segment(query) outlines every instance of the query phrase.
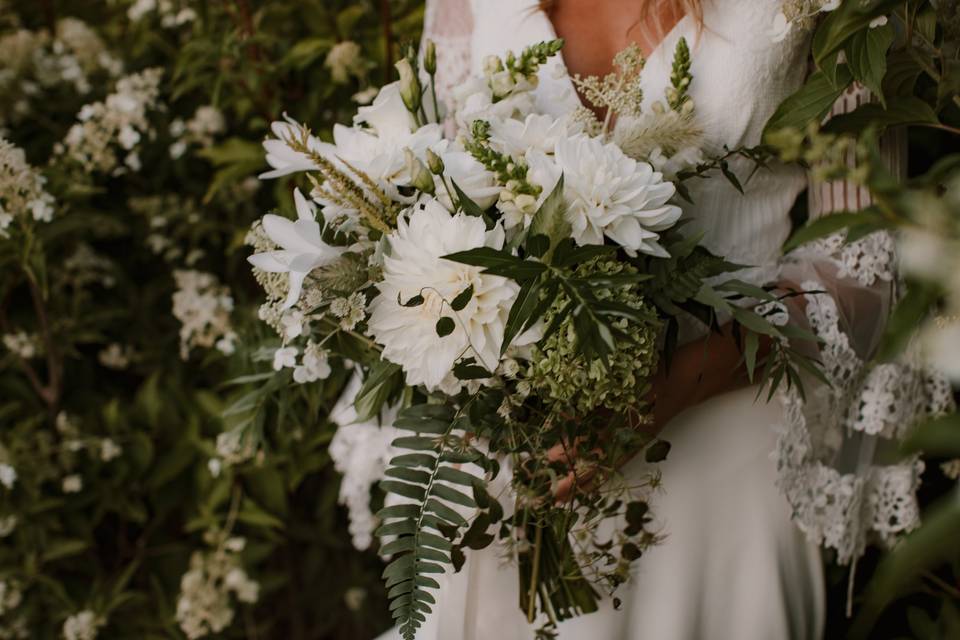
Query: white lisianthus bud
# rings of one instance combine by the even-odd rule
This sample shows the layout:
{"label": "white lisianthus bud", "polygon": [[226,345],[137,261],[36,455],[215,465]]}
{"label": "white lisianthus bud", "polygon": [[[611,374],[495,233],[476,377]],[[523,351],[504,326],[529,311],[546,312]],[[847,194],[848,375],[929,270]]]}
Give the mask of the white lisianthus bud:
{"label": "white lisianthus bud", "polygon": [[423,65],[426,72],[432,76],[436,73],[437,68],[436,47],[435,43],[431,40],[427,40],[424,52]]}
{"label": "white lisianthus bud", "polygon": [[430,171],[435,175],[442,175],[444,171],[445,167],[443,162],[439,155],[429,148],[426,150],[427,164]]}
{"label": "white lisianthus bud", "polygon": [[435,191],[435,184],[432,175],[424,163],[408,148],[405,152],[407,167],[410,177],[411,185],[421,191],[432,195]]}
{"label": "white lisianthus bud", "polygon": [[407,109],[413,113],[419,111],[421,103],[421,86],[410,62],[406,57],[397,62],[395,66],[400,76],[400,91],[402,99]]}

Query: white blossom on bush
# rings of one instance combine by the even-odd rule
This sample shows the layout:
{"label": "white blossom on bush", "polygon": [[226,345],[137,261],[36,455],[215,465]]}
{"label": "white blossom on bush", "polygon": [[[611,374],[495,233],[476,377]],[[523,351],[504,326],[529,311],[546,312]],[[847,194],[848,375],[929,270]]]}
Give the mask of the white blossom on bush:
{"label": "white blossom on bush", "polygon": [[[87,170],[115,174],[124,173],[127,169],[138,170],[140,162],[136,146],[144,135],[152,135],[147,115],[150,110],[156,108],[163,71],[159,68],[150,68],[141,72],[124,77],[117,81],[115,91],[102,101],[85,105],[77,115],[78,122],[71,127],[58,151]],[[124,156],[122,164],[118,156],[118,150]]]}
{"label": "white blossom on bush", "polygon": [[18,521],[17,515],[11,515],[13,514],[0,517],[0,538],[5,538],[11,535],[16,528]]}
{"label": "white blossom on bush", "polygon": [[13,488],[18,476],[16,469],[11,465],[7,463],[0,463],[0,485],[9,490]]}
{"label": "white blossom on bush", "polygon": [[347,84],[351,77],[363,78],[370,65],[362,56],[361,46],[352,41],[344,41],[335,44],[330,50],[325,59],[324,64],[330,71],[333,82],[339,84]]}
{"label": "white blossom on bush", "polygon": [[173,315],[181,322],[180,337],[180,354],[183,359],[187,359],[191,350],[196,347],[208,348],[215,347],[224,354],[232,353],[237,336],[232,326],[230,317],[234,304],[229,288],[221,284],[214,274],[193,270],[175,270],[174,275],[177,290],[173,295]]}
{"label": "white blossom on bush", "polygon": [[0,137],[0,238],[8,237],[10,233],[9,229],[16,219],[48,222],[52,219],[54,198],[44,188],[46,181],[45,177],[27,163],[24,151]]}
{"label": "white blossom on bush", "polygon": [[122,370],[127,368],[131,362],[132,351],[129,347],[116,343],[111,343],[98,353],[98,360],[104,367],[117,370]]}
{"label": "white blossom on bush", "polygon": [[95,640],[98,634],[98,630],[105,624],[104,620],[91,610],[84,610],[68,617],[65,621],[62,630],[63,640]]}
{"label": "white blossom on bush", "polygon": [[24,360],[28,360],[37,356],[38,350],[36,339],[23,331],[18,331],[20,332],[2,335],[2,341],[4,345],[8,350]]}
{"label": "white blossom on bush", "polygon": [[189,570],[182,576],[176,610],[176,619],[183,633],[191,640],[223,631],[232,623],[235,613],[232,598],[242,603],[255,603],[259,596],[259,583],[250,579],[240,564],[238,552],[242,549],[241,539],[234,538],[219,546],[216,550],[209,552],[195,551],[191,557]]}
{"label": "white blossom on bush", "polygon": [[83,488],[83,480],[81,476],[77,474],[72,474],[62,479],[62,492],[68,494],[79,493]]}

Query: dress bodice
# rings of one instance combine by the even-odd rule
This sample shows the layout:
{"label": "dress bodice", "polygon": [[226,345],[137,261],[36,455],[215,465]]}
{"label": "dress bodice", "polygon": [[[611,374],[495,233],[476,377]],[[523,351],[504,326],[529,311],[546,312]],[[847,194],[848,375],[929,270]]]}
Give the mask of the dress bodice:
{"label": "dress bodice", "polygon": [[[705,133],[705,156],[717,156],[729,149],[759,144],[763,126],[780,102],[800,86],[807,71],[805,37],[800,31],[785,41],[775,43],[768,32],[780,4],[772,0],[714,0],[705,4],[702,29],[689,15],[680,21],[649,56],[641,78],[645,102],[663,100],[670,76],[673,54],[678,40],[684,36],[691,47],[693,80],[690,90],[698,120]],[[715,252],[741,264],[765,267],[743,276],[753,280],[764,280],[778,257],[791,228],[790,209],[807,182],[804,171],[797,167],[775,166],[754,172],[753,162],[734,157],[729,164],[743,181],[745,193],[741,194],[721,175],[692,180],[687,186],[694,202],[681,204],[693,230],[704,232],[704,243]],[[508,50],[519,52],[524,46],[556,37],[552,24],[534,0],[472,0],[473,30],[471,41],[471,69],[477,71],[486,55],[502,55]],[[537,94],[539,108],[556,115],[571,110],[580,103],[560,58],[555,58],[541,69]]]}

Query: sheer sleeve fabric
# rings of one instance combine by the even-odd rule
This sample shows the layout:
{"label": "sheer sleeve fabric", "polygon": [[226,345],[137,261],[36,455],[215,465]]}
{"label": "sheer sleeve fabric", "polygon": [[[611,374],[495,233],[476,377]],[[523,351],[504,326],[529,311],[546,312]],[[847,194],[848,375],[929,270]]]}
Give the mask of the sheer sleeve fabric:
{"label": "sheer sleeve fabric", "polygon": [[[924,463],[917,457],[902,459],[897,453],[897,441],[922,418],[947,412],[953,403],[949,385],[944,378],[923,368],[915,354],[909,352],[896,362],[871,362],[893,304],[901,292],[895,269],[895,244],[890,233],[882,231],[848,242],[844,231],[790,253],[781,264],[781,284],[809,292],[794,319],[821,339],[818,356],[829,387],[810,378],[802,392],[795,387],[781,392],[786,417],[776,451],[780,486],[791,506],[797,523],[813,541],[835,550],[840,564],[855,562],[870,542],[890,543],[919,524],[919,511],[916,496]],[[851,182],[810,182],[810,218],[863,209],[872,203],[869,191]],[[905,138],[896,132],[885,138],[881,149],[889,169],[905,177]],[[855,85],[838,100],[831,115],[849,112],[872,98],[866,89]]]}
{"label": "sheer sleeve fabric", "polygon": [[471,67],[471,46],[474,24],[470,0],[427,0],[425,9],[423,41],[432,40],[437,46],[437,83],[438,97],[445,102],[449,99],[452,89],[464,80],[469,75]]}

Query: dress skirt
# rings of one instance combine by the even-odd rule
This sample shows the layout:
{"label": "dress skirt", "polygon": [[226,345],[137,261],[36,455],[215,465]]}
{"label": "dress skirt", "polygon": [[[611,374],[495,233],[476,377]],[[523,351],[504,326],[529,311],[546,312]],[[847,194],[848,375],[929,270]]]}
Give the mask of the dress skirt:
{"label": "dress skirt", "polygon": [[[808,542],[791,520],[788,505],[776,487],[776,468],[771,456],[776,440],[776,425],[783,423],[782,406],[775,400],[767,404],[754,387],[723,394],[682,413],[668,425],[661,436],[673,445],[668,459],[660,465],[663,483],[650,502],[665,541],[647,551],[634,565],[633,581],[616,592],[622,603],[618,611],[605,601],[598,612],[560,624],[559,640],[818,640],[822,637],[825,614],[822,565],[818,547]],[[516,568],[502,563],[496,545],[469,554],[461,573],[443,575],[434,610],[416,636],[423,640],[534,640],[534,631],[519,610]],[[626,476],[645,474],[644,463],[636,460],[624,469]],[[382,636],[381,640],[399,639],[395,629]]]}

